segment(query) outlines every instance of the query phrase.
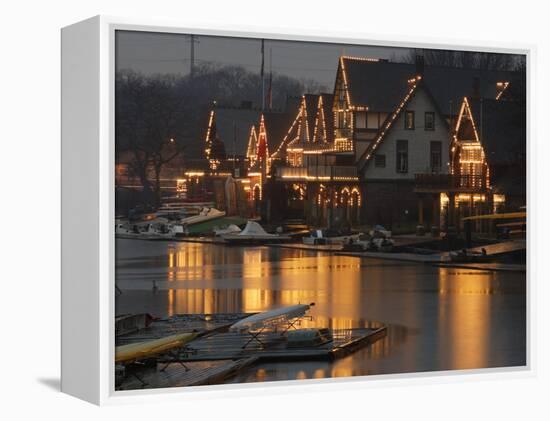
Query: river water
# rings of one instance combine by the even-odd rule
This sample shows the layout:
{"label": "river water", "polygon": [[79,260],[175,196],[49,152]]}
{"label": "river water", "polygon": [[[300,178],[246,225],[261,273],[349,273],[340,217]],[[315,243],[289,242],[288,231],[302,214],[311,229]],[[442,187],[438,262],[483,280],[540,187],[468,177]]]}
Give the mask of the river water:
{"label": "river water", "polygon": [[[526,364],[526,277],[524,273],[488,271],[434,267],[429,265],[376,259],[339,256],[301,250],[260,247],[232,247],[210,244],[175,242],[154,242],[116,239],[116,283],[124,293],[116,298],[116,314],[148,312],[161,317],[184,313],[257,312],[280,306],[314,302],[315,306],[311,308],[312,322],[306,321],[302,326],[341,328],[362,327],[382,323],[389,327],[386,338],[345,358],[332,362],[306,362],[266,364],[251,368],[231,381],[238,382],[299,379],[494,367],[520,366]],[[159,290],[152,292],[153,280]]]}

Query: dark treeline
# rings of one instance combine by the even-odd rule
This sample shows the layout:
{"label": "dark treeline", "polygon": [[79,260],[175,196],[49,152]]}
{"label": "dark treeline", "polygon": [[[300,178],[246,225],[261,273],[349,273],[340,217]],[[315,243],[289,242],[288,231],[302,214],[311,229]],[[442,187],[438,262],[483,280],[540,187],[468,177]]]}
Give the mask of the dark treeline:
{"label": "dark treeline", "polygon": [[463,68],[482,69],[480,70],[510,71],[523,70],[525,66],[525,56],[520,55],[496,53],[446,50],[428,49],[424,50],[412,49],[409,53],[392,60],[398,62],[415,63],[417,55],[424,56],[424,63],[427,65],[435,65]]}
{"label": "dark treeline", "polygon": [[[208,114],[214,100],[220,106],[239,107],[245,102],[256,108],[260,108],[262,87],[260,75],[248,71],[241,67],[218,66],[203,64],[195,69],[194,76],[158,75],[148,76],[128,70],[117,71],[115,87],[115,122],[117,163],[123,156],[128,163],[131,174],[139,178],[144,188],[144,193],[148,202],[158,204],[160,200],[160,175],[163,168],[174,160],[183,157],[194,159],[203,158],[204,140]],[[272,78],[266,73],[264,91],[267,97],[270,85],[273,109],[284,109],[288,97],[301,95],[306,92],[319,91],[324,88],[312,81],[300,81],[286,76],[274,74]]]}

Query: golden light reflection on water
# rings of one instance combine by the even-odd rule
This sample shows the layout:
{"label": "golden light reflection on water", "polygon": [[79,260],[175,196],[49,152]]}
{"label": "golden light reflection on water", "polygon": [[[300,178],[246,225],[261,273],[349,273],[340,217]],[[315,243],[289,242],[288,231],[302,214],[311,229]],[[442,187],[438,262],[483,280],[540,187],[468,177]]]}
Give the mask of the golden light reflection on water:
{"label": "golden light reflection on water", "polygon": [[[214,248],[212,253],[205,253],[201,244],[190,244],[186,243],[168,249],[168,282],[179,280],[213,279],[213,261],[224,274],[239,276],[242,269],[240,291],[228,289],[221,294],[209,288],[200,289],[184,288],[170,289],[167,314],[171,315],[179,313],[209,313],[221,311],[217,309],[221,304],[225,311],[252,313],[265,311],[274,307],[313,302],[317,305],[312,312],[315,316],[315,320],[303,320],[302,327],[329,327],[337,329],[343,329],[357,326],[357,316],[361,311],[361,266],[356,258],[341,256],[318,255],[293,259],[289,262],[274,262],[270,259],[266,248],[243,249],[242,268],[219,268],[221,262],[227,261],[227,254],[231,255],[235,249],[222,247]],[[272,284],[273,277],[277,277],[278,284],[275,290]],[[280,271],[284,271],[285,276],[280,276]],[[316,308],[323,308],[317,313]]]}
{"label": "golden light reflection on water", "polygon": [[[126,311],[142,311],[154,302],[157,307],[146,310],[161,315],[196,313],[254,313],[280,306],[316,302],[310,313],[313,319],[302,321],[301,327],[325,327],[340,329],[384,324],[389,327],[385,338],[350,356],[331,364],[315,364],[310,368],[296,369],[287,375],[308,378],[335,377],[376,373],[444,369],[480,368],[495,365],[495,361],[522,361],[524,355],[519,348],[523,336],[495,329],[497,320],[501,326],[524,326],[525,287],[519,274],[512,280],[513,290],[503,292],[503,280],[510,279],[510,275],[471,270],[442,268],[333,255],[315,254],[298,250],[227,247],[187,243],[174,243],[156,253],[156,258],[144,263],[143,285],[150,291],[150,279],[159,279],[159,289],[156,295],[147,293],[142,304],[125,302],[132,307]],[[273,371],[261,367],[253,369],[255,381],[285,377],[280,366]],[[122,275],[121,288],[135,281],[136,263],[132,263],[127,274],[119,268],[117,275]],[[503,295],[514,302],[515,308],[505,307]],[[118,300],[130,300],[124,293]]]}
{"label": "golden light reflection on water", "polygon": [[440,355],[448,357],[451,368],[458,369],[476,368],[486,366],[489,358],[488,351],[489,331],[491,323],[490,308],[492,302],[488,297],[491,293],[491,282],[494,274],[480,271],[469,271],[466,276],[460,276],[461,271],[459,270],[459,281],[456,280],[457,273],[451,278],[447,270],[440,269],[439,278],[439,292],[443,297],[444,305],[439,305],[438,326],[441,335],[450,338],[439,346],[447,348],[450,342],[454,345],[448,349],[440,349]]}

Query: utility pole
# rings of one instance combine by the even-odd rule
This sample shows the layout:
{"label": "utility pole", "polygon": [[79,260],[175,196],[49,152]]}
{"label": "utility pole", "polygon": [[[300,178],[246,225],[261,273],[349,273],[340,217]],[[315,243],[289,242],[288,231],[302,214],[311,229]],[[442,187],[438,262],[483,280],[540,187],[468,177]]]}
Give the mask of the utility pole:
{"label": "utility pole", "polygon": [[264,111],[265,107],[265,90],[264,69],[264,58],[265,54],[264,47],[264,39],[262,39],[261,42],[261,69],[260,73],[261,79],[262,95],[261,108],[262,112]]}
{"label": "utility pole", "polygon": [[190,40],[189,38],[190,44],[190,70],[189,72],[190,78],[194,78],[195,58],[195,43],[199,43],[199,41],[194,34],[190,34]]}
{"label": "utility pole", "polygon": [[235,121],[233,124],[234,133],[233,134],[233,168],[235,171],[236,165],[236,149],[237,131],[237,124]]}
{"label": "utility pole", "polygon": [[270,112],[272,109],[272,95],[273,97],[272,86],[272,48],[270,48],[269,51],[269,79],[268,96],[268,100],[269,100],[267,105]]}

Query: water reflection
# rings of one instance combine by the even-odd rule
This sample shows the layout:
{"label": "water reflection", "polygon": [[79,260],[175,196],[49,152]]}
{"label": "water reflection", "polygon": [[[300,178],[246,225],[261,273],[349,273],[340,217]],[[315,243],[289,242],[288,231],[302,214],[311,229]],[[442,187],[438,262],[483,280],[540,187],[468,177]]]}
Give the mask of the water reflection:
{"label": "water reflection", "polygon": [[[332,364],[319,362],[284,364],[267,364],[244,373],[234,381],[257,381],[296,378],[309,378],[436,370],[525,365],[525,274],[504,273],[438,268],[422,265],[314,253],[292,249],[226,247],[207,244],[148,242],[117,240],[117,284],[125,292],[117,298],[116,313],[147,311],[160,316],[187,313],[222,313],[263,311],[277,306],[315,302],[311,312],[313,320],[303,320],[302,327],[328,327],[337,329],[385,324],[389,326],[387,338]],[[160,290],[155,294],[150,290],[154,279]]]}

